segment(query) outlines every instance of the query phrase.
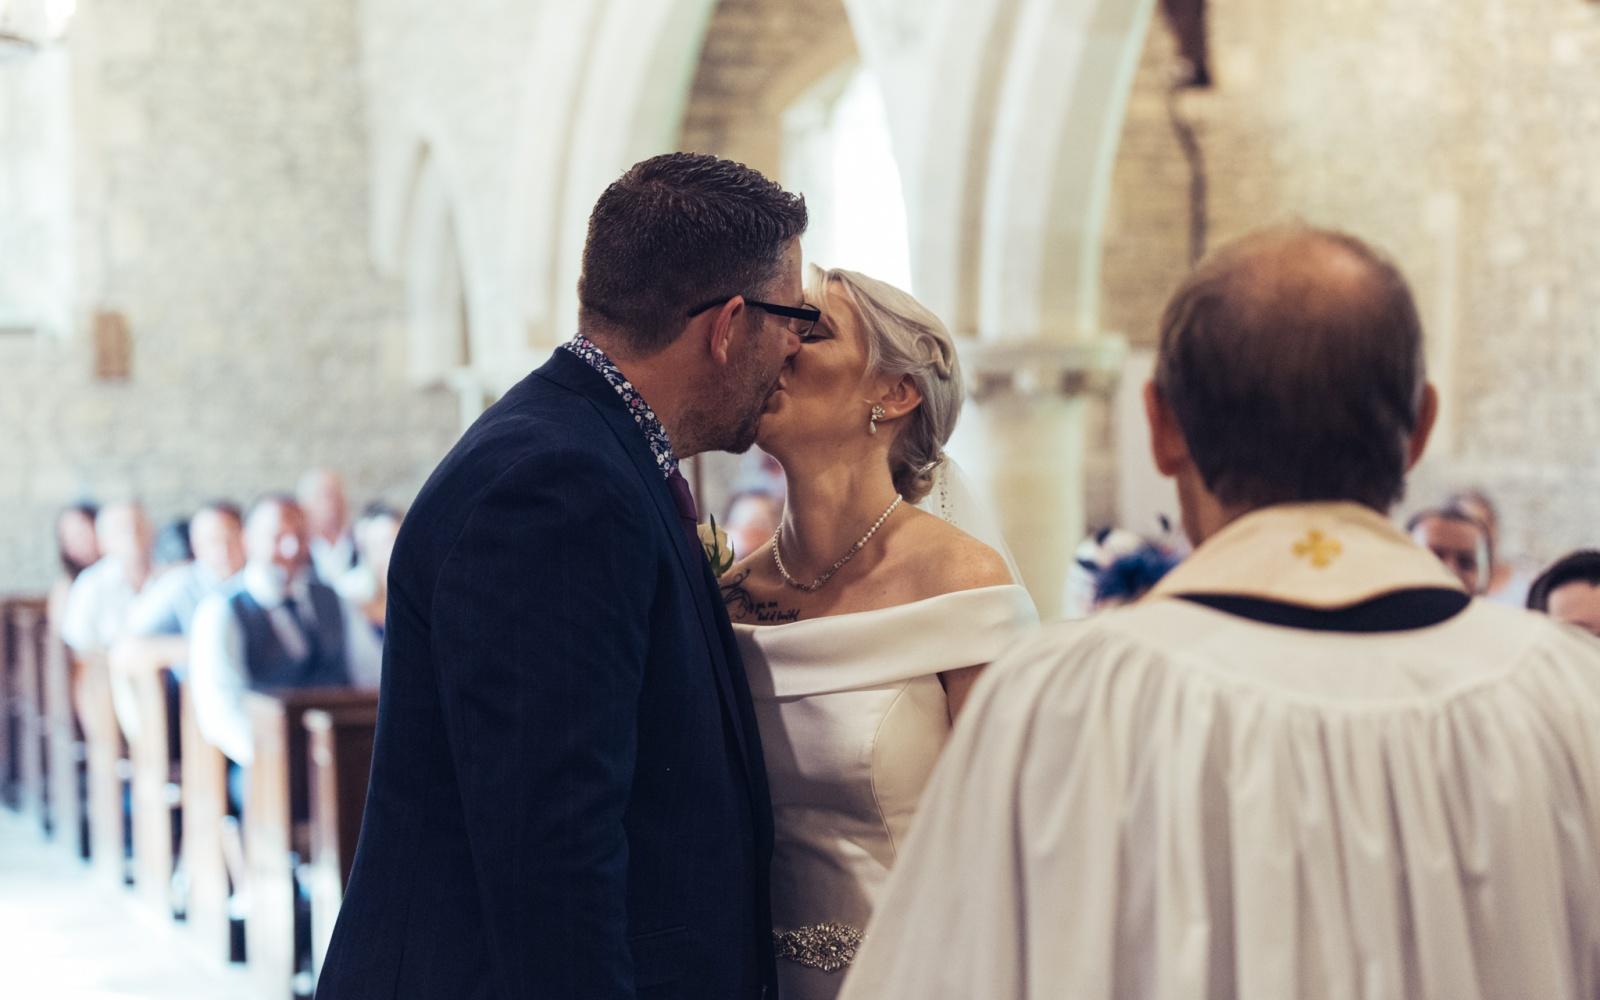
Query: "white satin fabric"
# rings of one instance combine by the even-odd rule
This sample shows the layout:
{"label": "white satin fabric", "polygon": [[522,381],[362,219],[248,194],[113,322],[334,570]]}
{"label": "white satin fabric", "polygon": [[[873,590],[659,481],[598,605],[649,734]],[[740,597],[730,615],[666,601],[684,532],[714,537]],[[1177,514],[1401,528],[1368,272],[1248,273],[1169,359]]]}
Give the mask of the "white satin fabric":
{"label": "white satin fabric", "polygon": [[[880,889],[904,841],[921,793],[949,732],[947,700],[938,673],[990,663],[1038,621],[1033,604],[1021,586],[1007,585],[953,593],[888,609],[768,626],[734,625],[755,704],[774,807],[776,839],[772,873],[773,923],[780,934],[833,924],[858,932],[865,927]],[[786,1000],[832,1000],[844,975],[779,958],[780,995]]]}
{"label": "white satin fabric", "polygon": [[[1094,1000],[1412,1000],[1591,1000],[1600,995],[1600,642],[1537,616],[1480,602],[1436,626],[1386,634],[1323,633],[1264,625],[1174,598],[1166,594],[1091,621],[1049,627],[1013,651],[981,680],[927,790],[918,824],[887,887],[843,993],[844,1000],[1015,998]],[[1306,606],[1337,607],[1398,586],[1444,585],[1444,573],[1374,514],[1318,507],[1261,516],[1202,548],[1175,587],[1292,597]]]}

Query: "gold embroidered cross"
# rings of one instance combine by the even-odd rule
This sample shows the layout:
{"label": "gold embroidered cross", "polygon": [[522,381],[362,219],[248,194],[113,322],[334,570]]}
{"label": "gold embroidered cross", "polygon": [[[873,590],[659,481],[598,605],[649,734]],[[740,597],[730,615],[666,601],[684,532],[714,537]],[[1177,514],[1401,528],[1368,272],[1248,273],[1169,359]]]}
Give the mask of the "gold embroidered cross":
{"label": "gold embroidered cross", "polygon": [[1293,551],[1297,557],[1308,558],[1315,568],[1326,568],[1342,554],[1342,544],[1336,539],[1327,537],[1322,531],[1313,529],[1308,534],[1306,538],[1295,545]]}

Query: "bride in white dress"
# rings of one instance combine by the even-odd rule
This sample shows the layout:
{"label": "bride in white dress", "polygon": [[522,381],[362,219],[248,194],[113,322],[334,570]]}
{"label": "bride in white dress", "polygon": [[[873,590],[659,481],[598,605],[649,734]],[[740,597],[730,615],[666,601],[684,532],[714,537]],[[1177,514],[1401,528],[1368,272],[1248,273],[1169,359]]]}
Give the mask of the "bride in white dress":
{"label": "bride in white dress", "polygon": [[789,483],[788,509],[773,540],[735,565],[721,582],[750,681],[769,775],[776,825],[772,899],[780,989],[783,1000],[831,1000],[837,993],[951,725],[980,670],[1038,621],[1034,606],[1002,553],[961,528],[968,527],[1003,548],[997,532],[951,515],[968,504],[960,481],[947,473],[942,452],[960,410],[963,389],[952,339],[938,319],[906,293],[853,271],[817,272],[808,298],[823,312],[762,416],[758,444],[782,463]]}

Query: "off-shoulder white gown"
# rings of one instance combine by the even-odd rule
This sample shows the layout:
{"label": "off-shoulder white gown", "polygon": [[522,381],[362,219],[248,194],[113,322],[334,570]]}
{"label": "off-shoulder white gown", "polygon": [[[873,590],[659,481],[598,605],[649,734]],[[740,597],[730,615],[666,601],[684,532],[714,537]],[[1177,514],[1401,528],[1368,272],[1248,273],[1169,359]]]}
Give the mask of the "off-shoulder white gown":
{"label": "off-shoulder white gown", "polygon": [[1006,585],[952,593],[896,607],[771,626],[734,626],[755,702],[777,826],[771,890],[781,996],[786,1000],[830,1000],[836,995],[875,900],[911,824],[921,794],[950,729],[946,697],[938,673],[989,663],[1039,621],[1034,605],[1022,586]]}

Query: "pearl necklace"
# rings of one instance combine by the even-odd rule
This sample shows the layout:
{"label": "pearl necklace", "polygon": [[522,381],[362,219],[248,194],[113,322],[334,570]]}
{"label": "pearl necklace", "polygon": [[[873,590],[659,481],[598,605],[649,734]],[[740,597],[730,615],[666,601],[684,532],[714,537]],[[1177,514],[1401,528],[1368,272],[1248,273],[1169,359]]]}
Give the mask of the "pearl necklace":
{"label": "pearl necklace", "polygon": [[839,559],[825,572],[809,584],[799,582],[790,575],[783,562],[780,549],[781,524],[775,532],[772,541],[772,554],[775,565],[786,584],[803,592],[812,593],[818,590],[823,586],[866,545],[903,501],[904,497],[898,493],[895,499],[865,534]]}

